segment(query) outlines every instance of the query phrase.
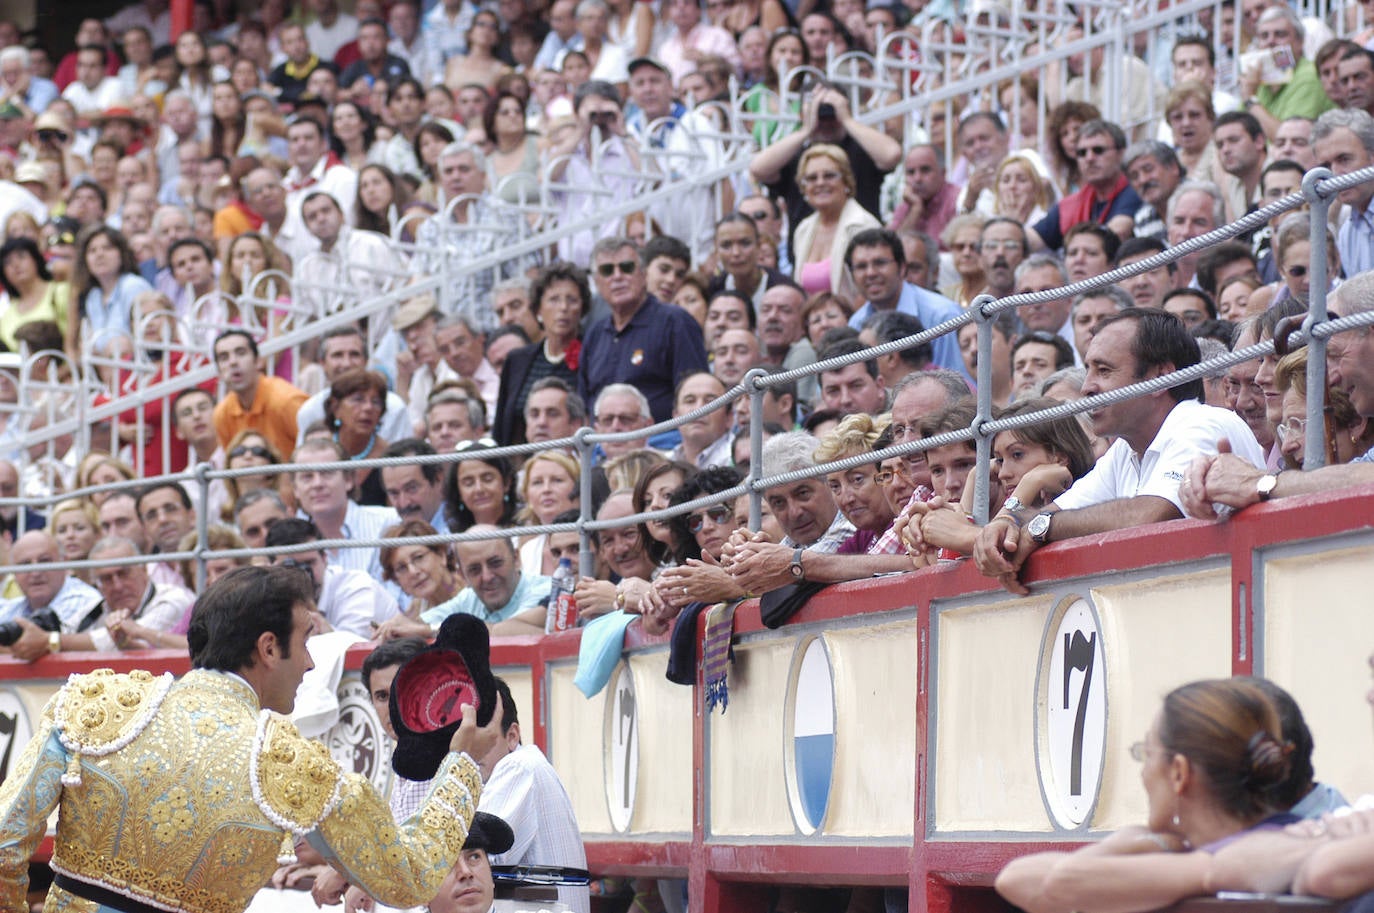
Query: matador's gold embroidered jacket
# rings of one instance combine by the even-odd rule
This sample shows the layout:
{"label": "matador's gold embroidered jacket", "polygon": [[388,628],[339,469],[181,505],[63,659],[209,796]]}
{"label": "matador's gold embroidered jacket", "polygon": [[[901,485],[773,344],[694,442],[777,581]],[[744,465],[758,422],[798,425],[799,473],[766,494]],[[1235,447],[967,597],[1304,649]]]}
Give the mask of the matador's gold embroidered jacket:
{"label": "matador's gold embroidered jacket", "polygon": [[[436,776],[435,785],[418,813],[396,826],[386,803],[363,777],[342,771],[321,743],[303,738],[286,717],[259,708],[255,692],[238,677],[197,669],[181,679],[101,670],[72,677],[45,709],[39,729],[0,789],[0,912],[26,911],[27,865],[54,808],[60,808],[52,862],[54,870],[164,910],[191,913],[241,913],[275,870],[281,849],[296,837],[306,837],[353,882],[387,906],[410,907],[430,901],[461,850],[481,791],[480,771],[467,755],[450,754]],[[48,899],[48,913],[95,910],[96,904],[54,887]]]}

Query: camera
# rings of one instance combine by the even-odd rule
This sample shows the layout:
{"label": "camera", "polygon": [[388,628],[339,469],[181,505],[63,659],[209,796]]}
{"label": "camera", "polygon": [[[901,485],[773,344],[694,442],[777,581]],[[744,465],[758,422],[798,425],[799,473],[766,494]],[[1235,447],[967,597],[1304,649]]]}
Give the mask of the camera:
{"label": "camera", "polygon": [[[48,632],[61,631],[61,623],[52,608],[46,608],[33,613],[29,620],[37,627]],[[0,623],[0,647],[10,647],[24,634],[23,626],[17,621],[11,621]]]}
{"label": "camera", "polygon": [[23,635],[23,628],[18,622],[12,621],[8,621],[0,624],[0,647],[10,647]]}
{"label": "camera", "polygon": [[614,111],[598,111],[589,115],[589,119],[592,124],[604,130],[608,129],[614,125],[616,116]]}
{"label": "camera", "polygon": [[836,120],[836,109],[834,105],[830,103],[822,103],[817,106],[817,118],[820,120]]}

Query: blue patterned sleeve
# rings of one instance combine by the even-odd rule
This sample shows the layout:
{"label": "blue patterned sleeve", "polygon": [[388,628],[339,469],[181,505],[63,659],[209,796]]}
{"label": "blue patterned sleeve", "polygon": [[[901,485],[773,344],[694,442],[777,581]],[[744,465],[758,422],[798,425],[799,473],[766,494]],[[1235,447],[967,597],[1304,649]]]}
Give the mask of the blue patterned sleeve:
{"label": "blue patterned sleeve", "polygon": [[58,804],[62,791],[61,777],[67,765],[68,755],[53,726],[50,709],[45,711],[40,729],[18,757],[0,788],[0,910],[27,910],[28,871],[29,861],[46,831],[48,819]]}

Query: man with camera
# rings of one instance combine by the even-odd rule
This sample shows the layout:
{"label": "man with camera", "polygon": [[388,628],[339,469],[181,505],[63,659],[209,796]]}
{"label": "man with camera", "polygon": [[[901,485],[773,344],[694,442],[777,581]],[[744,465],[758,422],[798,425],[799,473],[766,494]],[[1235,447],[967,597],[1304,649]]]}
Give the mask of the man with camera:
{"label": "man with camera", "polygon": [[96,650],[88,630],[97,623],[104,610],[102,596],[96,589],[63,570],[51,569],[49,565],[61,560],[58,544],[50,534],[40,530],[33,530],[21,535],[11,548],[12,563],[25,568],[14,575],[23,596],[0,602],[0,646],[6,647],[13,656],[28,662],[61,650]]}
{"label": "man with camera", "polygon": [[788,223],[792,231],[812,210],[803,198],[796,177],[798,162],[805,149],[816,142],[838,145],[848,155],[856,183],[855,200],[876,217],[880,211],[879,198],[881,185],[886,173],[897,167],[902,158],[902,145],[877,129],[861,123],[852,115],[846,95],[823,83],[807,93],[802,110],[802,128],[760,151],[750,164],[750,175],[757,183],[768,185],[771,196],[785,200],[788,213]]}

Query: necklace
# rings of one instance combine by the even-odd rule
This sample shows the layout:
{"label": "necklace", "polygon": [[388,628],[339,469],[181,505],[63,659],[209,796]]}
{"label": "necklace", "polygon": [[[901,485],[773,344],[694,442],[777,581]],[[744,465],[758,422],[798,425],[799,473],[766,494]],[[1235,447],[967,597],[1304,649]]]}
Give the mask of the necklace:
{"label": "necklace", "polygon": [[[349,456],[348,459],[354,461],[366,459],[373,449],[377,439],[377,430],[374,429],[363,451],[357,454]],[[333,437],[335,442],[342,446],[339,433],[336,429]]]}

